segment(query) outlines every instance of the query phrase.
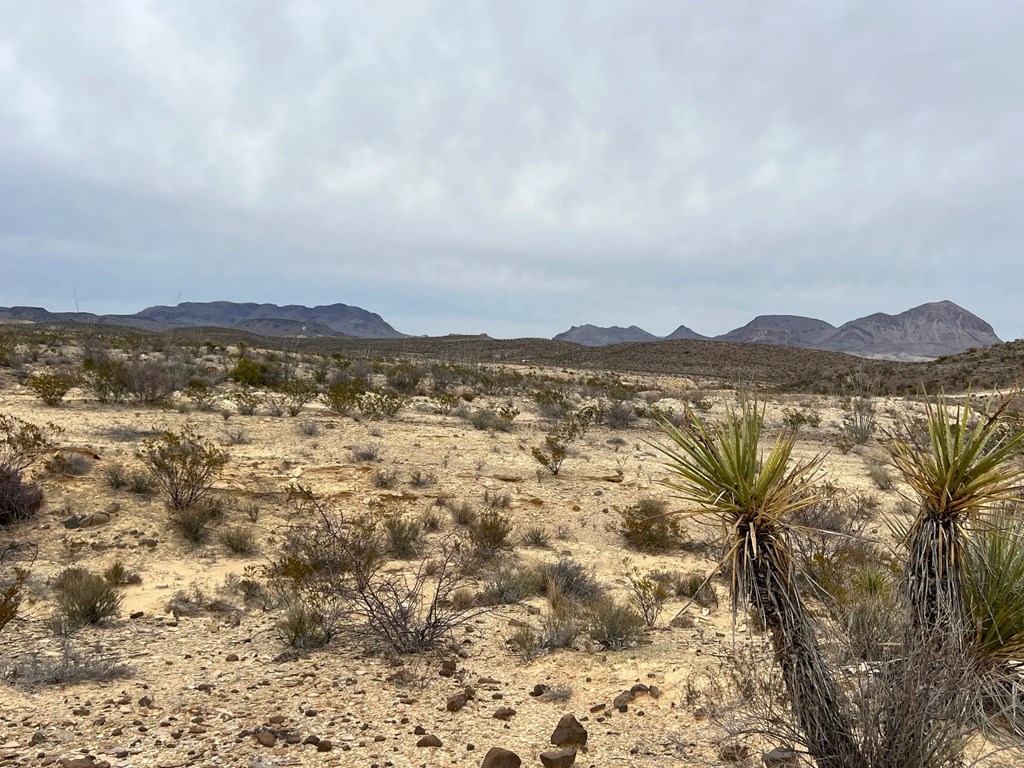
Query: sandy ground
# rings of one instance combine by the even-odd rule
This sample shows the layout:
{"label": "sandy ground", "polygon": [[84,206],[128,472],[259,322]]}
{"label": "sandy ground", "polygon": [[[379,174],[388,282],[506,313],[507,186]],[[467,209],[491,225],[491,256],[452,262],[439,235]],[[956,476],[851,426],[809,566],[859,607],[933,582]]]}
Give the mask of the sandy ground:
{"label": "sandy ground", "polygon": [[[721,580],[715,582],[722,608],[710,610],[689,605],[690,628],[668,626],[686,601],[673,598],[643,644],[624,651],[604,651],[589,643],[524,663],[504,645],[516,622],[536,622],[545,600],[539,597],[480,616],[453,637],[461,655],[439,652],[395,660],[340,643],[298,658],[281,660],[284,647],[273,630],[280,613],[245,606],[238,594],[223,591],[226,577],[266,563],[276,552],[288,527],[305,523],[282,493],[292,481],[308,485],[327,500],[327,507],[349,513],[368,511],[375,500],[402,495],[397,504],[411,512],[430,509],[441,495],[482,507],[484,493],[509,493],[515,526],[544,525],[553,536],[550,549],[517,548],[515,555],[525,565],[569,555],[590,567],[614,595],[626,597],[624,557],[640,568],[710,572],[711,556],[679,554],[651,555],[628,550],[615,529],[619,511],[645,496],[671,499],[660,457],[648,443],[660,435],[650,419],[622,431],[596,426],[578,444],[557,478],[540,470],[529,449],[541,441],[545,425],[529,400],[516,400],[522,412],[511,433],[480,432],[456,417],[435,414],[421,396],[395,419],[361,422],[312,405],[299,418],[233,415],[226,422],[219,413],[103,406],[75,390],[62,408],[45,408],[25,387],[12,383],[0,392],[0,410],[35,422],[52,421],[65,428],[59,444],[90,449],[101,457],[83,477],[42,478],[47,500],[42,513],[7,534],[41,546],[23,616],[3,632],[5,662],[22,663],[32,653],[55,656],[59,646],[43,621],[53,608],[47,579],[71,563],[99,572],[117,559],[142,576],[142,584],[125,587],[122,617],[79,633],[74,644],[82,653],[114,653],[134,671],[129,678],[64,686],[0,687],[0,764],[45,765],[88,755],[114,766],[477,766],[492,745],[511,749],[533,766],[560,718],[570,712],[582,722],[590,737],[577,766],[718,765],[721,730],[710,724],[700,691],[720,672],[723,657],[734,643],[764,643],[764,638],[732,625]],[[170,526],[163,500],[109,489],[103,467],[118,461],[135,468],[137,440],[121,441],[114,428],[124,424],[136,430],[178,429],[187,423],[225,447],[231,460],[215,488],[227,505],[228,523],[243,523],[242,504],[257,501],[259,554],[234,557],[215,538],[200,547],[186,545]],[[895,510],[899,491],[880,492],[867,475],[867,460],[882,453],[876,443],[843,455],[829,443],[843,416],[836,399],[792,396],[770,401],[769,422],[780,424],[784,408],[808,409],[822,416],[821,426],[805,429],[796,454],[804,458],[827,451],[824,475],[843,490],[875,493],[883,513]],[[198,589],[239,609],[175,617],[166,608],[173,593]],[[65,530],[64,518],[112,509],[112,521],[99,527]],[[613,697],[637,684],[657,687],[660,696],[640,693],[624,713],[611,708]],[[536,684],[571,686],[567,701],[551,701],[531,695]],[[380,459],[370,464],[353,461],[351,445],[380,443]],[[388,491],[372,487],[371,472],[384,466],[397,472],[398,484]],[[645,382],[647,388],[682,393],[692,382],[663,377]],[[448,712],[445,701],[470,684],[477,694],[461,711]],[[736,398],[733,392],[707,392],[713,416]],[[436,474],[435,485],[415,489],[408,480],[415,470]],[[321,432],[310,438],[296,429],[302,419],[316,420]],[[250,442],[231,445],[226,429],[244,428]],[[417,747],[422,732],[438,736],[441,747]],[[446,657],[458,661],[453,678],[438,674]],[[261,745],[254,734],[262,729],[276,735],[274,746]],[[882,422],[903,403],[881,401]],[[303,742],[310,736],[331,742],[330,752]],[[500,706],[516,710],[507,722],[492,717]],[[472,407],[503,403],[505,399],[481,397]],[[760,764],[760,749],[752,748],[749,764]],[[444,529],[455,528],[445,513]]]}

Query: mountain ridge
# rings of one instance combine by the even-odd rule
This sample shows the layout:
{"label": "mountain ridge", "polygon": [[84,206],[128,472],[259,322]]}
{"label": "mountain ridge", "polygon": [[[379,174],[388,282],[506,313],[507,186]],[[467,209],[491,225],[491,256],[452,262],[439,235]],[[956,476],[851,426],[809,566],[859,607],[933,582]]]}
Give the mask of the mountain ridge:
{"label": "mountain ridge", "polygon": [[[658,337],[636,326],[604,328],[592,325],[575,326],[553,338],[593,346],[628,342],[679,339],[709,339],[719,341],[799,347],[848,353],[864,357],[900,360],[926,360],[1002,343],[989,323],[948,299],[920,305],[897,314],[878,312],[835,326],[820,319],[794,315],[759,315],[745,325],[714,337],[703,336],[682,325],[668,336]],[[618,340],[624,330],[632,331],[632,338]],[[583,328],[588,341],[578,341]],[[617,339],[597,342],[601,339]]]}

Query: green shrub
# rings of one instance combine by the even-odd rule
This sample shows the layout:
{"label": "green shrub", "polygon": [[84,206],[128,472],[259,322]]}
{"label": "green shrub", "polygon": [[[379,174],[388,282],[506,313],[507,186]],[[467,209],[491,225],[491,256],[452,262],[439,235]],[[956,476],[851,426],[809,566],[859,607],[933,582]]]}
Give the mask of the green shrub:
{"label": "green shrub", "polygon": [[645,629],[645,619],[632,607],[609,598],[605,598],[592,604],[583,614],[590,637],[609,650],[621,650],[636,644],[643,638]]}
{"label": "green shrub", "polygon": [[208,492],[228,461],[227,453],[220,450],[197,434],[190,426],[177,433],[165,432],[162,437],[145,441],[137,456],[151,472],[155,480],[168,495],[171,507],[180,510],[195,506]]}
{"label": "green shrub", "polygon": [[106,358],[95,363],[89,373],[88,384],[99,401],[106,404],[119,404],[126,401],[132,390],[131,372],[127,364],[122,361]]}
{"label": "green shrub", "polygon": [[359,395],[357,399],[358,408],[363,415],[371,419],[377,419],[396,416],[406,405],[408,401],[404,396],[389,392],[366,391]]}
{"label": "green shrub", "polygon": [[135,585],[142,583],[142,578],[138,573],[128,570],[119,559],[104,570],[103,577],[111,586],[118,586]]}
{"label": "green shrub", "polygon": [[486,510],[478,515],[476,520],[469,527],[470,538],[477,553],[485,558],[492,557],[500,551],[511,548],[512,544],[510,539],[513,529],[513,525],[510,517],[497,510]]}
{"label": "green shrub", "polygon": [[290,647],[301,649],[311,649],[323,647],[330,641],[332,633],[325,630],[325,623],[323,617],[318,617],[313,609],[297,603],[290,606],[285,616],[274,626],[280,640]]}
{"label": "green shrub", "polygon": [[535,573],[523,568],[520,564],[508,561],[502,561],[491,571],[484,588],[482,598],[489,604],[516,604],[536,593],[538,588],[537,577]]}
{"label": "green shrub", "polygon": [[539,447],[535,446],[531,448],[531,454],[538,463],[553,475],[559,475],[561,466],[568,454],[568,448],[563,438],[556,434],[550,434],[545,437],[543,445]]}
{"label": "green shrub", "polygon": [[448,508],[452,516],[453,521],[458,525],[463,526],[471,526],[475,524],[477,520],[477,511],[467,502],[464,501],[456,503],[449,503]]}
{"label": "green shrub", "polygon": [[156,484],[155,478],[150,472],[143,470],[135,470],[128,474],[127,482],[128,490],[132,493],[138,495],[150,495],[155,492]]}
{"label": "green shrub", "polygon": [[275,385],[280,381],[281,377],[280,367],[265,361],[256,361],[244,356],[238,359],[228,376],[231,380],[248,387],[266,387]]}
{"label": "green shrub", "polygon": [[523,533],[522,538],[523,544],[530,547],[543,548],[549,547],[551,538],[549,533],[545,527],[540,525],[534,525],[526,528]]}
{"label": "green shrub", "polygon": [[0,414],[0,527],[32,517],[43,504],[43,491],[38,485],[24,481],[23,472],[38,460],[43,450],[51,444],[51,434],[61,432],[60,428],[50,424],[42,427],[5,414]]}
{"label": "green shrub", "polygon": [[71,374],[56,372],[44,372],[33,375],[28,383],[29,388],[47,405],[54,407],[59,406],[68,392],[78,384],[78,378]]}
{"label": "green shrub", "polygon": [[110,488],[116,490],[120,489],[128,485],[129,478],[128,473],[123,464],[119,463],[108,464],[104,469],[104,476]]}
{"label": "green shrub", "polygon": [[349,380],[333,384],[321,395],[329,410],[342,415],[347,415],[358,406],[360,395],[367,389],[364,381],[360,379],[349,379]]}
{"label": "green shrub", "polygon": [[194,544],[202,544],[208,539],[210,526],[215,518],[214,512],[208,507],[200,503],[191,507],[173,508],[171,515],[171,523],[186,540]]}
{"label": "green shrub", "polygon": [[805,409],[785,408],[783,411],[783,416],[782,421],[785,428],[796,430],[804,426],[819,427],[821,423],[821,416],[817,412]]}
{"label": "green shrub", "polygon": [[665,602],[671,594],[667,584],[657,578],[654,574],[642,575],[635,567],[629,577],[629,599],[643,618],[647,626],[654,627],[663,609]]}
{"label": "green shrub", "polygon": [[418,522],[397,514],[393,514],[384,518],[383,525],[388,551],[394,556],[401,559],[409,559],[417,555],[421,542],[422,530]]}
{"label": "green shrub", "polygon": [[631,427],[637,420],[637,414],[635,409],[631,404],[621,401],[616,401],[604,413],[604,423],[612,429],[625,429]]}
{"label": "green shrub", "polygon": [[255,553],[258,548],[255,535],[252,529],[247,526],[233,526],[222,529],[218,535],[218,539],[231,553],[239,555],[249,555]]}
{"label": "green shrub", "polygon": [[540,577],[538,583],[542,594],[547,594],[553,589],[560,590],[567,597],[574,600],[586,602],[595,600],[603,595],[603,589],[591,570],[570,558],[563,558],[554,563],[548,563],[538,566],[537,571]]}
{"label": "green shrub", "polygon": [[64,570],[54,578],[53,585],[57,594],[56,600],[58,608],[71,624],[78,626],[89,624],[96,624],[106,619],[117,617],[120,613],[123,598],[112,585],[103,578],[80,567],[72,567]]}
{"label": "green shrub", "polygon": [[240,415],[252,415],[256,413],[261,404],[265,403],[265,398],[260,392],[249,389],[238,388],[232,392],[231,397]]}
{"label": "green shrub", "polygon": [[665,551],[677,549],[682,545],[683,536],[679,521],[669,510],[666,502],[660,499],[644,498],[621,512],[620,533],[632,548],[648,551]]}
{"label": "green shrub", "polygon": [[387,385],[396,392],[408,395],[414,393],[424,375],[424,371],[414,364],[408,361],[401,361],[392,366],[386,374]]}

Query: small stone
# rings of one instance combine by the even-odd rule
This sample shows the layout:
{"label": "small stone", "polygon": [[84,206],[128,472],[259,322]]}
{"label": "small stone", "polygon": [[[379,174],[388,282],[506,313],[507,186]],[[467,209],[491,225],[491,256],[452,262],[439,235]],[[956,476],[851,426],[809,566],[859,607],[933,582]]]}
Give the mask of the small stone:
{"label": "small stone", "polygon": [[426,734],[426,729],[420,725],[416,725],[413,731],[414,735],[421,735],[421,736]]}
{"label": "small stone", "polygon": [[261,731],[256,734],[256,741],[263,746],[268,747],[275,747],[277,739],[275,735],[269,731]]}
{"label": "small stone", "polygon": [[461,692],[448,698],[446,704],[447,711],[451,712],[455,712],[459,711],[467,705],[469,698],[465,692]]}
{"label": "small stone", "polygon": [[507,721],[516,714],[516,710],[510,707],[504,706],[497,709],[492,716],[492,718]]}
{"label": "small stone", "polygon": [[318,711],[314,709],[308,709],[303,713],[307,717],[314,717],[318,715]]}
{"label": "small stone", "polygon": [[235,653],[229,653],[225,658],[225,662],[235,662],[239,661],[239,656]]}
{"label": "small stone", "polygon": [[278,714],[272,716],[268,718],[268,721],[273,724],[283,724],[285,721],[285,716]]}
{"label": "small stone", "polygon": [[533,697],[538,697],[542,696],[550,690],[549,686],[542,684],[536,684],[530,694]]}
{"label": "small stone", "polygon": [[542,752],[539,756],[542,764],[546,768],[568,768],[574,765],[576,759],[577,751],[574,747],[559,750]]}
{"label": "small stone", "polygon": [[522,761],[520,757],[515,753],[509,750],[499,747],[492,747],[486,754],[480,768],[520,768]]}
{"label": "small stone", "polygon": [[453,659],[445,659],[442,663],[439,673],[440,677],[450,678],[454,676],[457,670],[457,662]]}
{"label": "small stone", "polygon": [[[331,740],[320,740],[317,744],[317,752],[330,752],[333,746]],[[347,751],[347,749],[344,750]]]}
{"label": "small stone", "polygon": [[662,696],[662,692],[660,688],[656,686],[650,686],[649,690],[649,694],[652,699],[657,699]]}
{"label": "small stone", "polygon": [[138,702],[138,706],[145,708],[153,708],[153,699],[147,695],[140,698]]}
{"label": "small stone", "polygon": [[778,768],[782,766],[798,765],[799,755],[798,751],[783,747],[776,747],[764,755],[762,759],[767,768]]}
{"label": "small stone", "polygon": [[434,748],[442,746],[442,742],[436,735],[428,734],[419,739],[416,745],[417,747],[426,748]]}
{"label": "small stone", "polygon": [[630,703],[635,699],[635,694],[631,691],[624,691],[617,695],[613,701],[613,708],[623,711],[621,708]]}
{"label": "small stone", "polygon": [[317,745],[320,741],[319,737],[314,735],[310,735],[306,737],[303,743],[311,745]]}
{"label": "small stone", "polygon": [[556,746],[575,745],[586,745],[588,737],[587,731],[572,714],[566,714],[561,719],[551,735],[551,743]]}
{"label": "small stone", "polygon": [[143,618],[145,614],[144,611],[135,611],[130,614],[130,619],[134,620],[138,619]]}

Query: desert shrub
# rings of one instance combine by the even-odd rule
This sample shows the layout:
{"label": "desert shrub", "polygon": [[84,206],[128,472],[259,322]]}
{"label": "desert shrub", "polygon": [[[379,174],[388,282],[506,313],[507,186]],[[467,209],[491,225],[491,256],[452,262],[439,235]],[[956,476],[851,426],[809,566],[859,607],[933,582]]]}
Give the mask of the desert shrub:
{"label": "desert shrub", "polygon": [[71,567],[64,570],[54,577],[53,586],[56,592],[57,609],[74,625],[96,624],[106,619],[117,617],[120,613],[123,597],[103,577],[96,575],[81,567]]}
{"label": "desert shrub", "polygon": [[141,584],[142,578],[138,573],[131,571],[118,559],[103,571],[103,577],[111,586],[121,586]]}
{"label": "desert shrub", "polygon": [[131,372],[126,362],[106,358],[95,363],[89,372],[88,385],[99,401],[106,404],[120,404],[128,398],[132,389]]}
{"label": "desert shrub", "polygon": [[667,599],[671,596],[671,592],[667,584],[652,574],[642,574],[634,567],[629,575],[629,601],[637,610],[643,618],[647,626],[652,627],[656,624]]}
{"label": "desert shrub", "polygon": [[428,401],[433,409],[439,414],[448,416],[461,401],[457,394],[448,392],[440,391],[442,392],[436,392],[429,397]]}
{"label": "desert shrub", "polygon": [[0,527],[31,517],[39,510],[43,502],[43,493],[37,484],[24,481],[23,472],[36,462],[51,442],[51,435],[59,433],[61,429],[50,423],[42,427],[5,414],[0,414]]}
{"label": "desert shrub", "polygon": [[544,443],[540,446],[531,447],[531,454],[538,463],[553,475],[559,475],[561,466],[568,454],[568,448],[565,442],[559,435],[550,434],[545,437]]}
{"label": "desert shrub", "polygon": [[622,401],[616,401],[604,411],[604,423],[612,429],[625,429],[631,427],[637,420],[637,414],[635,408],[629,403]]}
{"label": "desert shrub", "polygon": [[523,544],[530,547],[541,548],[545,548],[550,546],[551,537],[549,532],[544,526],[538,525],[533,525],[526,528],[523,533],[522,538]]}
{"label": "desert shrub", "polygon": [[531,626],[520,626],[505,640],[506,644],[512,652],[518,656],[525,664],[543,655],[538,634]]}
{"label": "desert shrub", "polygon": [[250,389],[238,388],[233,391],[231,395],[231,399],[235,404],[237,410],[240,415],[253,415],[264,402],[265,398],[260,392]]}
{"label": "desert shrub", "polygon": [[677,597],[685,597],[703,607],[717,608],[718,604],[717,596],[713,586],[704,574],[698,573],[678,574],[674,573],[664,574],[656,573],[655,576],[671,587]]}
{"label": "desert shrub", "polygon": [[679,548],[682,544],[683,536],[679,520],[669,511],[667,503],[662,499],[642,498],[635,504],[621,511],[621,519],[619,531],[628,544],[635,549],[649,551],[665,551]]}
{"label": "desert shrub", "polygon": [[193,377],[188,380],[184,391],[186,395],[197,409],[201,411],[209,411],[213,409],[214,397],[214,393],[210,388],[206,381],[200,377]]}
{"label": "desert shrub", "polygon": [[449,503],[448,508],[454,522],[460,526],[471,526],[475,524],[477,520],[477,511],[467,502],[464,501],[455,503]]}
{"label": "desert shrub", "polygon": [[512,430],[513,426],[512,419],[506,417],[494,409],[480,409],[469,414],[469,422],[475,429],[485,431],[492,431],[508,432]]}
{"label": "desert shrub", "polygon": [[868,465],[868,474],[870,478],[880,490],[885,491],[893,490],[894,485],[893,478],[886,464],[882,462],[872,461]]}
{"label": "desert shrub", "polygon": [[143,360],[135,362],[129,366],[129,393],[133,400],[142,404],[153,405],[162,404],[177,389],[183,388],[186,382],[183,369],[174,367],[171,363],[154,360]]}
{"label": "desert shrub", "polygon": [[347,415],[358,406],[359,398],[366,389],[365,381],[358,379],[351,379],[332,384],[321,396],[327,406],[331,411],[343,415]]}
{"label": "desert shrub", "polygon": [[23,591],[30,572],[30,567],[37,554],[37,547],[28,545],[10,545],[0,547],[0,632],[16,617],[24,596]]}
{"label": "desert shrub", "polygon": [[372,473],[371,478],[371,482],[374,487],[381,489],[389,489],[393,488],[397,481],[396,473],[392,470],[387,468],[379,468]]}
{"label": "desert shrub", "polygon": [[170,520],[173,526],[188,542],[195,544],[202,544],[209,538],[209,529],[216,516],[210,508],[199,503],[193,506],[172,508]]}
{"label": "desert shrub", "polygon": [[428,487],[436,484],[437,478],[435,474],[431,472],[426,472],[419,469],[415,469],[410,474],[410,483],[413,487],[420,488]]}
{"label": "desert shrub", "polygon": [[231,553],[239,555],[249,555],[255,553],[258,547],[255,535],[251,527],[237,525],[222,529],[217,538]]}
{"label": "desert shrub", "polygon": [[142,470],[135,470],[130,472],[127,478],[127,487],[130,492],[137,495],[150,495],[154,493],[157,485],[154,475],[148,471]]}
{"label": "desert shrub", "polygon": [[841,588],[833,587],[833,592],[829,596],[829,609],[841,627],[847,646],[844,650],[855,660],[873,662],[885,661],[893,657],[895,639],[899,637],[903,626],[903,616],[895,585],[894,575],[890,570],[873,563],[860,565],[847,571]]}
{"label": "desert shrub", "polygon": [[116,490],[123,488],[128,484],[128,473],[123,464],[116,462],[105,466],[103,473],[105,480],[111,489]]}
{"label": "desert shrub", "polygon": [[590,569],[570,558],[563,558],[553,563],[545,563],[537,567],[539,589],[542,594],[548,595],[552,589],[558,590],[570,599],[585,602],[596,600],[603,595],[603,589]]}
{"label": "desert shrub", "polygon": [[357,399],[357,405],[361,413],[368,418],[377,419],[394,417],[407,405],[408,401],[404,396],[389,392],[366,391],[359,395]]}
{"label": "desert shrub", "polygon": [[612,650],[621,650],[636,644],[644,637],[645,619],[632,607],[609,598],[605,598],[595,602],[584,611],[584,618],[587,630],[592,638],[606,648]]}
{"label": "desert shrub", "polygon": [[71,389],[78,385],[78,378],[71,374],[59,372],[44,372],[33,375],[28,382],[29,388],[47,405],[54,407],[58,406],[62,403],[64,398]]}
{"label": "desert shrub", "polygon": [[285,398],[287,412],[293,417],[298,416],[309,402],[313,401],[319,394],[318,388],[312,380],[297,378],[278,384],[277,389]]}
{"label": "desert shrub", "polygon": [[875,403],[869,398],[857,397],[851,399],[848,409],[845,414],[836,439],[836,445],[845,454],[855,446],[866,444],[871,438],[876,429],[877,423]]}
{"label": "desert shrub", "polygon": [[13,334],[4,332],[0,334],[0,367],[13,367],[17,359],[17,341]]}
{"label": "desert shrub", "polygon": [[228,461],[228,454],[202,438],[190,426],[177,433],[165,432],[162,437],[146,440],[137,456],[149,470],[157,483],[168,495],[171,507],[179,510],[193,507],[208,494],[214,482]]}
{"label": "desert shrub", "polygon": [[250,387],[267,387],[276,385],[281,379],[282,374],[279,366],[266,361],[259,361],[243,356],[238,358],[233,369],[227,374],[230,379],[242,385]]}
{"label": "desert shrub", "polygon": [[536,574],[514,562],[503,560],[496,565],[488,576],[483,592],[482,599],[490,604],[513,604],[518,603],[536,593],[538,587]]}
{"label": "desert shrub", "polygon": [[302,604],[294,603],[288,609],[284,617],[275,624],[275,628],[278,638],[289,647],[300,649],[313,649],[325,646],[330,640],[333,633],[326,630],[323,616],[318,616],[313,609]]}
{"label": "desert shrub", "polygon": [[48,459],[44,466],[47,473],[56,476],[81,476],[87,474],[92,468],[94,459],[79,453],[71,453],[57,452]]}
{"label": "desert shrub", "polygon": [[300,434],[307,437],[315,437],[319,435],[321,431],[319,423],[310,419],[304,419],[298,423],[297,427]]}
{"label": "desert shrub", "polygon": [[500,493],[496,491],[485,490],[483,500],[485,505],[493,509],[510,509],[512,504],[512,496],[507,492]]}
{"label": "desert shrub", "polygon": [[57,640],[59,655],[55,657],[33,650],[25,657],[10,664],[0,664],[0,671],[10,684],[25,687],[33,687],[41,685],[54,685],[67,686],[89,681],[102,682],[128,677],[132,674],[132,668],[119,662],[117,655],[95,644],[84,654],[76,650],[72,637],[80,627],[62,616],[58,615],[47,622],[50,630]]}
{"label": "desert shrub", "polygon": [[365,462],[376,461],[379,457],[383,448],[380,443],[367,443],[365,444],[356,445],[351,448],[352,455],[354,460],[360,462]]}
{"label": "desert shrub", "polygon": [[223,431],[224,436],[230,445],[246,445],[251,443],[252,441],[249,431],[243,426],[224,426]]}
{"label": "desert shrub", "polygon": [[510,517],[497,510],[486,510],[477,516],[476,520],[469,525],[469,531],[470,539],[477,554],[486,558],[492,557],[500,551],[512,547],[511,536],[514,528]]}
{"label": "desert shrub", "polygon": [[387,385],[397,393],[408,395],[413,394],[424,376],[424,371],[414,363],[407,361],[400,361],[391,367],[386,374]]}
{"label": "desert shrub", "polygon": [[849,570],[879,559],[875,546],[862,536],[878,501],[865,493],[846,496],[836,490],[830,493],[823,490],[817,502],[797,511],[792,518],[792,547],[800,578],[808,584],[814,593],[822,590],[832,595],[841,588]]}
{"label": "desert shrub", "polygon": [[443,522],[441,515],[437,512],[431,509],[425,509],[420,516],[420,521],[424,530],[435,532],[442,528]]}
{"label": "desert shrub", "polygon": [[538,408],[538,412],[543,417],[555,421],[561,421],[572,409],[572,404],[567,399],[563,392],[551,389],[536,389],[531,396]]}
{"label": "desert shrub", "polygon": [[263,402],[269,415],[275,417],[280,417],[284,415],[285,411],[286,401],[283,396],[275,393],[267,393],[263,398]]}
{"label": "desert shrub", "polygon": [[806,409],[786,408],[783,411],[782,423],[785,428],[797,430],[804,426],[819,427],[821,423],[821,415],[815,411]]}
{"label": "desert shrub", "polygon": [[548,611],[542,620],[538,641],[540,646],[546,649],[564,649],[573,647],[582,630],[580,619],[575,611],[570,609]]}
{"label": "desert shrub", "polygon": [[417,521],[405,517],[399,514],[393,514],[385,517],[383,521],[383,527],[388,551],[395,557],[402,559],[410,559],[416,555],[421,545],[422,531],[421,527]]}

